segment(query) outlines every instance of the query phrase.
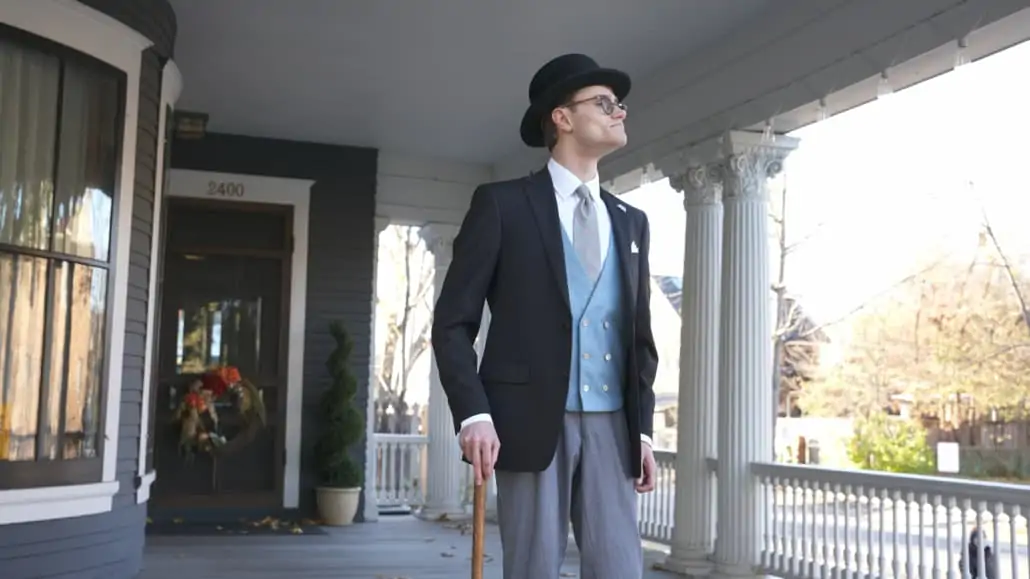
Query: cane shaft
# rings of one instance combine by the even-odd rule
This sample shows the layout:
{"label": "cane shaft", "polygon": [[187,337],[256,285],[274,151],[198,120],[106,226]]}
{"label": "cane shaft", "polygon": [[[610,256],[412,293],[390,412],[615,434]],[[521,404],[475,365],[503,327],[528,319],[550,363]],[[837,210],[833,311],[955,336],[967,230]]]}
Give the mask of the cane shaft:
{"label": "cane shaft", "polygon": [[484,563],[485,525],[486,497],[486,489],[487,481],[484,480],[482,484],[475,486],[474,496],[473,529],[472,570],[472,579],[483,579]]}

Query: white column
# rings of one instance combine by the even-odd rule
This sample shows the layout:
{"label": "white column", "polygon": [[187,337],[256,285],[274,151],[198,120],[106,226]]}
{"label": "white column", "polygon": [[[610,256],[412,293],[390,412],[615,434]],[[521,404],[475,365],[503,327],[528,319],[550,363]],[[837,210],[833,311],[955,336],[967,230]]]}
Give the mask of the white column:
{"label": "white column", "polygon": [[734,132],[725,137],[726,168],[723,194],[724,218],[719,396],[717,532],[715,551],[716,572],[722,576],[742,577],[754,576],[759,557],[765,514],[762,497],[748,468],[752,462],[772,462],[772,435],[771,345],[770,258],[768,239],[768,207],[767,178],[780,171],[785,156],[798,145],[796,139],[781,136],[768,143],[759,134]]}
{"label": "white column", "polygon": [[[426,502],[420,513],[423,518],[434,519],[443,516],[456,516],[464,514],[461,499],[462,474],[463,464],[450,410],[440,380],[434,355],[432,359],[427,431],[429,438],[427,460]],[[421,228],[421,233],[435,259],[435,271],[434,288],[435,296],[439,296],[452,256],[452,242],[458,231],[458,226],[447,224],[431,224]]]}
{"label": "white column", "polygon": [[718,387],[720,303],[723,215],[721,196],[721,167],[717,164],[705,164],[692,167],[684,174],[670,177],[670,185],[683,193],[687,216],[683,272],[679,399],[678,404],[674,527],[670,554],[661,565],[664,570],[689,575],[707,575],[713,568],[709,557],[713,549],[715,518],[715,480],[707,465],[707,458],[716,456],[717,444]]}
{"label": "white column", "polygon": [[376,493],[377,461],[377,449],[375,431],[375,406],[377,394],[376,339],[376,316],[379,236],[389,224],[389,218],[376,216],[373,246],[373,255],[372,296],[369,341],[369,376],[366,415],[366,460],[364,494],[364,521],[369,522],[378,520],[378,507]]}

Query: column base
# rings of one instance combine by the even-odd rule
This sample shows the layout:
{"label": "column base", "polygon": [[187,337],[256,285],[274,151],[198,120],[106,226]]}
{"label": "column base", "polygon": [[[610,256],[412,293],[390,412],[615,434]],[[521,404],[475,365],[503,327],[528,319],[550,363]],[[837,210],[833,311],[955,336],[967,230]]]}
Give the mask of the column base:
{"label": "column base", "polygon": [[415,512],[414,516],[422,520],[431,521],[459,521],[471,518],[471,514],[459,506],[444,507],[425,506]]}
{"label": "column base", "polygon": [[712,579],[752,579],[772,577],[764,573],[759,572],[750,566],[744,565],[720,565],[716,563],[711,576]]}
{"label": "column base", "polygon": [[663,561],[656,563],[655,567],[660,570],[690,577],[706,577],[711,575],[714,569],[714,564],[705,554],[700,553],[696,554],[688,554],[684,556],[670,555]]}

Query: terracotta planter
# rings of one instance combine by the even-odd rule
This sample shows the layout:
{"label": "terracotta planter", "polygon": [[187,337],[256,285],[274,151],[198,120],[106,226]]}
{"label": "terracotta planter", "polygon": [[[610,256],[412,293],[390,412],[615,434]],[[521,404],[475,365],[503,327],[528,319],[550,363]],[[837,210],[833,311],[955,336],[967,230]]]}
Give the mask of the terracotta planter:
{"label": "terracotta planter", "polygon": [[351,488],[317,487],[316,492],[317,505],[322,523],[329,526],[346,526],[352,523],[357,512],[361,494],[361,488]]}

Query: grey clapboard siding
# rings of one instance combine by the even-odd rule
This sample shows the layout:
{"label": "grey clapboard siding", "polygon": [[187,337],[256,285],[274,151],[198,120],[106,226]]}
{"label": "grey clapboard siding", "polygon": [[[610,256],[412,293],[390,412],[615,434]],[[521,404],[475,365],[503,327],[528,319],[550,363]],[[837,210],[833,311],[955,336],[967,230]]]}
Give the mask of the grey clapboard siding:
{"label": "grey clapboard siding", "polygon": [[[86,517],[0,526],[0,575],[3,579],[92,578],[116,579],[134,577],[141,567],[146,513],[144,505],[136,505],[135,497],[142,403],[143,372],[154,192],[158,121],[161,93],[162,61],[154,48],[143,52],[136,157],[136,176],[133,194],[132,231],[117,233],[130,235],[130,263],[128,288],[116,475],[121,488],[115,498],[112,512]],[[127,280],[113,280],[122,284]]]}
{"label": "grey clapboard siding", "polygon": [[148,290],[158,127],[163,66],[172,53],[176,31],[174,12],[167,0],[81,0],[84,4],[113,17],[152,40],[155,45],[143,53],[137,138],[132,226],[131,231],[117,233],[130,235],[130,261],[118,443],[117,478],[121,486],[110,513],[68,519],[0,526],[0,576],[4,579],[128,579],[138,574],[142,564],[146,507],[135,502],[143,381],[144,346],[146,335]]}
{"label": "grey clapboard siding", "polygon": [[[321,394],[329,383],[325,363],[334,345],[328,331],[330,321],[342,320],[354,344],[352,369],[360,387],[356,403],[361,410],[366,409],[373,294],[375,195],[378,152],[374,149],[340,146],[212,133],[208,133],[202,140],[176,140],[172,146],[172,168],[313,180],[309,221],[309,252],[305,342],[300,511],[307,516],[315,512],[314,488],[317,484],[317,471],[314,464],[313,448],[320,429],[318,409]],[[354,458],[364,467],[364,439],[354,448]]]}

